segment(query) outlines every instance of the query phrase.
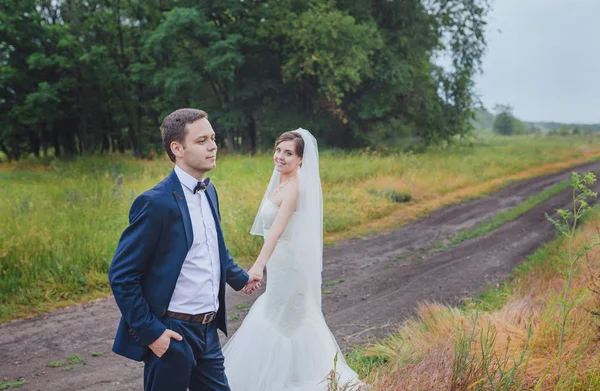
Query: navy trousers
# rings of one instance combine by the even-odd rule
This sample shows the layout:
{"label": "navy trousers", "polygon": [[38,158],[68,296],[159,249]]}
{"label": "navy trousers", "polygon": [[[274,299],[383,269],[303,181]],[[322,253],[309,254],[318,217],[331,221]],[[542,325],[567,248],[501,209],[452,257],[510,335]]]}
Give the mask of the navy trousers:
{"label": "navy trousers", "polygon": [[164,322],[168,328],[178,333],[184,338],[181,342],[171,338],[169,347],[162,357],[157,357],[151,350],[145,359],[144,376],[144,391],[184,391],[188,390],[193,391],[230,391],[224,369],[224,360],[215,321],[205,324],[186,322],[167,317]]}

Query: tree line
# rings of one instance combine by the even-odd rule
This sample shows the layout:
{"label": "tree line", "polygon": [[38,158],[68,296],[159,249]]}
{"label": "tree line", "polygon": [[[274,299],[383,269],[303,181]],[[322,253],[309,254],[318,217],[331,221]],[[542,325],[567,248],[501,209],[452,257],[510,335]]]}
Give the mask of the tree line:
{"label": "tree line", "polygon": [[550,135],[559,135],[563,136],[576,135],[588,135],[597,134],[600,130],[600,124],[569,124],[553,122],[530,122],[522,121],[516,117],[513,113],[514,108],[508,104],[497,104],[494,108],[497,114],[494,116],[490,113],[484,110],[478,110],[476,117],[480,119],[484,118],[489,123],[493,123],[493,130],[497,133],[503,135],[537,134],[544,133]]}
{"label": "tree line", "polygon": [[[221,146],[236,152],[252,152],[271,144],[277,133],[297,127],[310,128],[325,145],[343,148],[404,144],[427,145],[449,141],[468,132],[475,100],[472,77],[479,72],[486,42],[484,36],[489,0],[224,0],[213,1],[159,0],[0,0],[0,151],[13,161],[27,155],[52,155],[60,157],[130,150],[139,157],[160,150],[159,124],[165,115],[179,107],[197,107],[208,112]],[[442,67],[435,62],[440,55],[448,65]]]}

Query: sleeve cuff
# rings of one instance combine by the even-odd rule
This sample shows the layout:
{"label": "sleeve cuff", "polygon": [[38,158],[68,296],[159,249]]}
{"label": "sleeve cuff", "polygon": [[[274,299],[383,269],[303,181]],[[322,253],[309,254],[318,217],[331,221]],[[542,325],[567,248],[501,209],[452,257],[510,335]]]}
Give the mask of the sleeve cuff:
{"label": "sleeve cuff", "polygon": [[248,283],[249,279],[249,275],[244,271],[242,271],[243,274],[237,279],[234,280],[229,283],[232,288],[237,291],[239,291]]}

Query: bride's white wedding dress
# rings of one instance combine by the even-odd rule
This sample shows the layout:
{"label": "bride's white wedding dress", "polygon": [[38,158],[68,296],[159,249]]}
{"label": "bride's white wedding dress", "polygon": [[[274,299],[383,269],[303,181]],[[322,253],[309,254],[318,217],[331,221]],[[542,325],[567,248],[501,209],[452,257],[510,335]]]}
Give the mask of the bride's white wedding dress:
{"label": "bride's white wedding dress", "polygon": [[[327,377],[334,364],[334,357],[338,352],[338,358],[336,370],[339,376],[339,384],[354,383],[358,381],[357,375],[346,363],[333,336],[326,323],[320,305],[320,295],[309,294],[311,287],[311,277],[297,248],[293,246],[294,229],[301,229],[296,225],[290,223],[280,238],[272,255],[267,264],[267,276],[266,291],[254,303],[241,326],[225,345],[223,351],[225,358],[225,370],[232,391],[327,391]],[[274,220],[279,207],[268,201],[262,204],[260,211],[265,237]]]}

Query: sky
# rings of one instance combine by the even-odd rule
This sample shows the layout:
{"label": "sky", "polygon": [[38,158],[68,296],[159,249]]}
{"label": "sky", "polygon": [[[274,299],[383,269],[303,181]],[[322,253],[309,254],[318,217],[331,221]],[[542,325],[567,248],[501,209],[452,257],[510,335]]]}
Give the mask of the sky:
{"label": "sky", "polygon": [[508,104],[512,106],[516,117],[526,121],[551,121],[573,123],[600,123],[600,0],[493,0],[493,8],[488,17],[489,22],[487,36],[488,46],[483,61],[483,74],[476,78],[476,92],[490,112],[496,104]]}

